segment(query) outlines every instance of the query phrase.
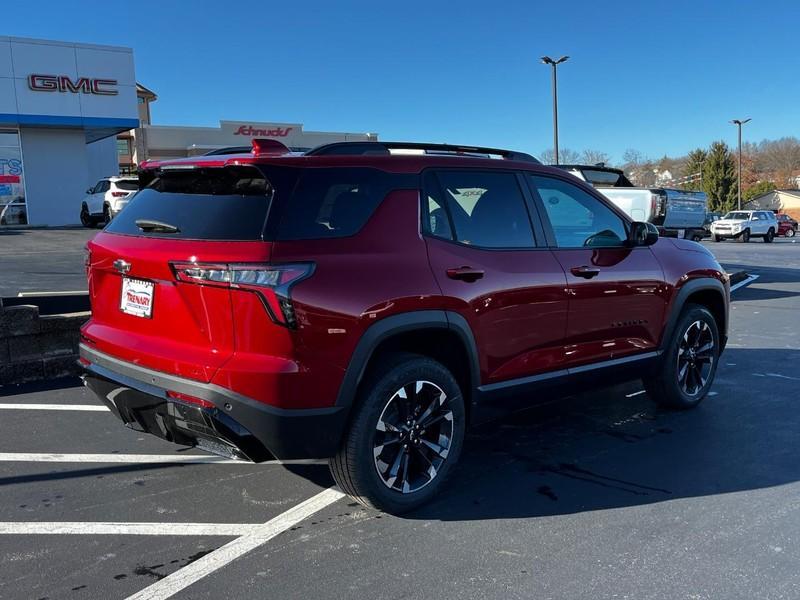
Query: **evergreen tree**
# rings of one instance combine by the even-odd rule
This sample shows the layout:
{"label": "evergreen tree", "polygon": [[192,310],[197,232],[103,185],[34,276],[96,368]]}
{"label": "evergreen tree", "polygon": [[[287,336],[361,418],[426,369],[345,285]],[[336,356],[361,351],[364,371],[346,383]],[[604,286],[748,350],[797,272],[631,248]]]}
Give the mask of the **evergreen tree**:
{"label": "evergreen tree", "polygon": [[725,212],[735,206],[737,195],[737,181],[736,166],[733,156],[725,143],[720,141],[712,143],[702,167],[703,187],[709,198],[709,210]]}
{"label": "evergreen tree", "polygon": [[699,148],[690,152],[687,156],[683,168],[682,176],[685,178],[696,177],[681,186],[683,189],[692,190],[697,190],[702,188],[702,177],[703,167],[708,153],[703,149]]}

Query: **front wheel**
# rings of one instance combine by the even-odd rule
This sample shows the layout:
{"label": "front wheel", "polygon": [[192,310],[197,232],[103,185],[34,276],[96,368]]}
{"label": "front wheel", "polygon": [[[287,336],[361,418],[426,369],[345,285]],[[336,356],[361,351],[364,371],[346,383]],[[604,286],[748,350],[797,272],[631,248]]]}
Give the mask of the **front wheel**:
{"label": "front wheel", "polygon": [[718,235],[714,235],[713,238],[714,242],[720,242],[722,239],[722,237]]}
{"label": "front wheel", "polygon": [[795,236],[795,230],[791,228],[787,230],[784,235],[788,238],[791,238]]}
{"label": "front wheel", "polygon": [[773,240],[775,235],[774,231],[771,227],[762,239],[766,243],[771,243]]}
{"label": "front wheel", "polygon": [[745,229],[742,233],[740,237],[740,241],[744,243],[748,243],[750,239],[750,231],[749,229]]}
{"label": "front wheel", "polygon": [[715,375],[720,350],[719,333],[716,321],[708,309],[700,305],[688,304],[683,310],[665,352],[657,374],[644,379],[645,388],[652,399],[658,404],[667,408],[680,409],[692,408],[699,404],[709,391]]}
{"label": "front wheel", "polygon": [[425,504],[439,492],[459,458],[465,433],[465,413],[463,397],[458,384],[448,369],[436,361],[420,355],[405,353],[387,355],[371,372],[360,388],[353,417],[340,449],[330,462],[331,474],[341,489],[363,505],[394,514],[401,514]]}

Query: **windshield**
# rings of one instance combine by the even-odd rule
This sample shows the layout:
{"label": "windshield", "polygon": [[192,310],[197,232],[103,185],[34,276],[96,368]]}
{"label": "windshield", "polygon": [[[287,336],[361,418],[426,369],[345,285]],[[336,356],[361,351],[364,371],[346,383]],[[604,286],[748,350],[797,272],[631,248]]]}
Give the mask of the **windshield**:
{"label": "windshield", "polygon": [[[228,167],[169,172],[162,173],[135,195],[128,206],[105,228],[108,232],[130,235],[179,239],[228,240],[261,240],[273,188],[260,171],[252,167]],[[141,227],[143,222],[157,222],[165,227],[155,228]]]}
{"label": "windshield", "polygon": [[119,189],[127,191],[136,191],[139,187],[137,179],[129,179],[125,180],[118,180],[113,184]]}
{"label": "windshield", "polygon": [[729,212],[722,218],[726,219],[737,220],[749,220],[750,214],[746,212],[741,212],[733,211],[735,212]]}

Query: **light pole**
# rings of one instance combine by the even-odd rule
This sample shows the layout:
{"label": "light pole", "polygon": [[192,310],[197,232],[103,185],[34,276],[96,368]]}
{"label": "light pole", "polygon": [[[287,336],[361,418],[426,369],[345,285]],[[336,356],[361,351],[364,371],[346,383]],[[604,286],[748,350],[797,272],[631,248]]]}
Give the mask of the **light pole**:
{"label": "light pole", "polygon": [[751,117],[743,120],[735,119],[729,122],[738,126],[738,196],[737,209],[741,211],[742,183],[742,126],[750,121]]}
{"label": "light pole", "polygon": [[553,107],[554,148],[555,164],[559,165],[558,132],[558,113],[557,90],[557,66],[569,59],[569,56],[563,56],[559,59],[555,60],[548,56],[543,56],[541,59],[542,63],[552,65],[552,85]]}

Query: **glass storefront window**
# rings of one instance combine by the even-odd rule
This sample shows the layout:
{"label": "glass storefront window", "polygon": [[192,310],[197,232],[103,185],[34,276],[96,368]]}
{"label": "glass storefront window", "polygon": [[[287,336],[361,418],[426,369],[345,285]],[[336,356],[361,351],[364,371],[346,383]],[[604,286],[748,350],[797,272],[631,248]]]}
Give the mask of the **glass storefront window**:
{"label": "glass storefront window", "polygon": [[28,224],[25,195],[23,165],[19,134],[17,130],[10,130],[0,129],[0,226],[11,225],[24,225]]}

